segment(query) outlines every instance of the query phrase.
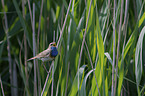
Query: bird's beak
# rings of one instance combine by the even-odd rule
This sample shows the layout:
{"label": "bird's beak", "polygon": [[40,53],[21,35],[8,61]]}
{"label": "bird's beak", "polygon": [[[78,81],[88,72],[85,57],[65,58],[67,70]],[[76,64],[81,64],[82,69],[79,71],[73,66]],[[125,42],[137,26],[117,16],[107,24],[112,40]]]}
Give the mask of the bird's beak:
{"label": "bird's beak", "polygon": [[56,43],[54,43],[53,46],[56,47]]}

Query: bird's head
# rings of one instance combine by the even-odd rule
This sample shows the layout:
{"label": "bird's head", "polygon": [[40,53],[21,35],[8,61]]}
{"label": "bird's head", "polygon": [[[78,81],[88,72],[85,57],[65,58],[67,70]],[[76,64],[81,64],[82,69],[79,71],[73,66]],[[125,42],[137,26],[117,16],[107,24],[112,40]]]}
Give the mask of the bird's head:
{"label": "bird's head", "polygon": [[51,57],[56,57],[58,53],[57,49],[56,44],[57,43],[53,42],[49,44],[49,49],[51,49],[50,54]]}
{"label": "bird's head", "polygon": [[54,42],[53,42],[49,44],[49,47],[53,47],[51,46],[56,47],[56,43]]}

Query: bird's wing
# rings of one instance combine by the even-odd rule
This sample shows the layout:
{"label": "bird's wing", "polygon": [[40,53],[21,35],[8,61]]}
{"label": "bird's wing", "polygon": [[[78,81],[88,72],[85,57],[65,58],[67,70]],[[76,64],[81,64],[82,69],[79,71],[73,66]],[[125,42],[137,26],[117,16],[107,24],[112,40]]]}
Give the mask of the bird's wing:
{"label": "bird's wing", "polygon": [[51,50],[49,47],[48,49],[47,49],[43,51],[34,57],[38,58],[45,57],[49,54],[50,54]]}

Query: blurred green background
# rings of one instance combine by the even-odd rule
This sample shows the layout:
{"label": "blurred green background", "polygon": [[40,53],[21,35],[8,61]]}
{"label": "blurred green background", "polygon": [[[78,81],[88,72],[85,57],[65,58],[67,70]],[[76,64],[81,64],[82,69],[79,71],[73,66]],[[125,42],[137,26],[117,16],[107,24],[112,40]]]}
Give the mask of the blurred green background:
{"label": "blurred green background", "polygon": [[[0,85],[1,83],[0,92],[0,96],[47,96],[93,96],[145,96],[145,35],[145,0],[1,0],[0,5]],[[36,59],[35,61],[26,61],[30,58],[48,48],[49,43],[54,41],[57,43],[59,53],[53,62],[45,62],[45,65],[48,71],[50,70],[50,74],[48,74],[42,65],[42,61]]]}

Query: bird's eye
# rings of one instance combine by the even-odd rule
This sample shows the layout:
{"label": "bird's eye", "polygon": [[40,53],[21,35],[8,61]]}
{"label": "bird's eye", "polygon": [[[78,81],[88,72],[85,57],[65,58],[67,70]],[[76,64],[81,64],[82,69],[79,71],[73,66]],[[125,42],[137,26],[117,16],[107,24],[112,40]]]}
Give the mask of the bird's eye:
{"label": "bird's eye", "polygon": [[51,42],[49,46],[54,46],[55,48],[56,44],[54,41],[52,44]]}

